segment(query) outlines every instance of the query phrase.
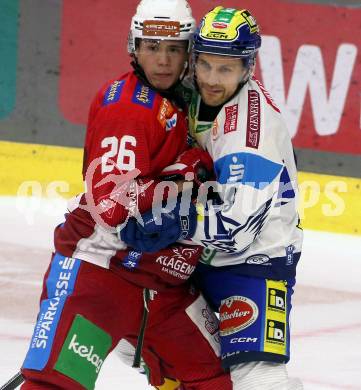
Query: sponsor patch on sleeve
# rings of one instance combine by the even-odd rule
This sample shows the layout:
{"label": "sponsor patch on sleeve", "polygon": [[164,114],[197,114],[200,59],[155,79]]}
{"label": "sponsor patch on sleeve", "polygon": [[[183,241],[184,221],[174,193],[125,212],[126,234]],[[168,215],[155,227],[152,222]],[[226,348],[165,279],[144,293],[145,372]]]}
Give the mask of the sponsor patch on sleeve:
{"label": "sponsor patch on sleeve", "polygon": [[73,322],[54,368],[58,371],[80,383],[88,390],[94,389],[95,383],[103,363],[110,349],[112,342],[111,336],[103,330],[82,316],[77,314]]}
{"label": "sponsor patch on sleeve", "polygon": [[138,81],[135,89],[133,94],[132,101],[134,103],[145,107],[151,109],[153,108],[154,101],[156,94],[150,87],[144,85]]}
{"label": "sponsor patch on sleeve", "polygon": [[238,116],[238,104],[236,104],[231,106],[225,107],[225,117],[224,130],[224,134],[226,134],[237,130]]}
{"label": "sponsor patch on sleeve", "polygon": [[168,132],[175,128],[177,124],[178,117],[176,112],[175,112],[174,108],[169,100],[165,98],[163,98],[157,117],[158,120],[161,126]]}
{"label": "sponsor patch on sleeve", "polygon": [[113,82],[106,92],[103,101],[103,106],[107,106],[107,105],[115,103],[119,101],[121,96],[122,90],[125,83],[125,81],[124,80],[120,81],[118,80]]}
{"label": "sponsor patch on sleeve", "polygon": [[260,96],[258,92],[254,90],[248,90],[248,114],[247,123],[246,142],[246,146],[254,149],[258,149],[259,145],[261,120],[260,115]]}

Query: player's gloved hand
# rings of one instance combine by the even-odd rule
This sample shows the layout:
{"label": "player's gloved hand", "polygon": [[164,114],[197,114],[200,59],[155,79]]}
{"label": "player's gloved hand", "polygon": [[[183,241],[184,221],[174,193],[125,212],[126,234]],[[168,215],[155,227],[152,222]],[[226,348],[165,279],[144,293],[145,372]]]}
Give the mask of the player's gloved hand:
{"label": "player's gloved hand", "polygon": [[[179,155],[175,163],[163,169],[163,170],[160,174],[161,177],[166,180],[174,180],[187,178],[187,180],[193,180],[199,185],[204,182],[210,179],[213,173],[213,162],[208,152],[198,147],[188,149]],[[193,179],[188,178],[187,174],[193,174]]]}
{"label": "player's gloved hand", "polygon": [[194,235],[197,223],[197,215],[196,208],[192,202],[187,208],[182,206],[179,199],[173,210],[162,210],[162,214],[155,209],[155,213],[151,210],[142,214],[143,224],[139,223],[135,218],[130,218],[125,226],[120,233],[120,239],[129,246],[141,252],[156,252],[179,240],[188,239]]}

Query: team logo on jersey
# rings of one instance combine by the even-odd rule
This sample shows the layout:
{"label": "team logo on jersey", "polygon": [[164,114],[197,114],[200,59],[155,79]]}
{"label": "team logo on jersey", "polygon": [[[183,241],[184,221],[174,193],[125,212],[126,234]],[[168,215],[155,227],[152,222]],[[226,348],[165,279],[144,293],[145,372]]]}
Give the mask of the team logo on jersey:
{"label": "team logo on jersey", "polygon": [[237,130],[238,114],[238,104],[236,104],[231,106],[225,107],[225,117],[224,130],[224,134],[226,134]]}
{"label": "team logo on jersey", "polygon": [[225,336],[239,332],[239,331],[248,327],[254,323],[257,320],[259,313],[258,307],[255,302],[250,299],[246,297],[240,296],[233,296],[221,301],[220,312],[220,335]]}
{"label": "team logo on jersey", "polygon": [[118,102],[120,99],[123,87],[125,83],[124,79],[123,81],[116,81],[110,86],[105,94],[103,101],[103,106]]}
{"label": "team logo on jersey", "polygon": [[136,104],[141,105],[148,108],[153,108],[154,101],[156,94],[150,87],[146,86],[139,82],[138,81],[132,98],[132,102]]}
{"label": "team logo on jersey", "polygon": [[248,93],[248,116],[247,123],[246,142],[246,146],[251,148],[258,149],[260,136],[260,96],[258,92],[254,90],[250,90]]}

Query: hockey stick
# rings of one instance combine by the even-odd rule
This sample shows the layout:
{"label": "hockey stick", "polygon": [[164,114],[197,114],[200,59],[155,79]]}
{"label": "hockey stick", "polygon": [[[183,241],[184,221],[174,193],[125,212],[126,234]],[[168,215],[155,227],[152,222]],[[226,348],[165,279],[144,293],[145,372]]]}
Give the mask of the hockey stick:
{"label": "hockey stick", "polygon": [[24,378],[22,376],[20,372],[19,372],[15,375],[7,382],[2,386],[1,386],[0,390],[14,390],[24,382]]}

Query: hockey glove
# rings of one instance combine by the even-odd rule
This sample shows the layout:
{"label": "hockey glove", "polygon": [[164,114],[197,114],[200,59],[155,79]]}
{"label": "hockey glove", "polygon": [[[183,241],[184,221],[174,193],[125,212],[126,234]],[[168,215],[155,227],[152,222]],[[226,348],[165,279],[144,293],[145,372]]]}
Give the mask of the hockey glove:
{"label": "hockey glove", "polygon": [[213,163],[209,153],[198,147],[194,147],[183,152],[177,159],[174,164],[167,167],[160,173],[160,177],[166,180],[176,180],[181,179],[194,180],[198,185],[210,179],[213,174]]}
{"label": "hockey glove", "polygon": [[195,206],[191,203],[187,211],[180,208],[181,201],[177,200],[176,207],[172,210],[163,210],[160,214],[160,210],[153,212],[152,210],[142,214],[143,224],[140,224],[135,218],[131,218],[120,233],[120,238],[129,246],[141,252],[156,252],[171,245],[177,241],[191,238],[195,233],[197,222],[197,214]]}

